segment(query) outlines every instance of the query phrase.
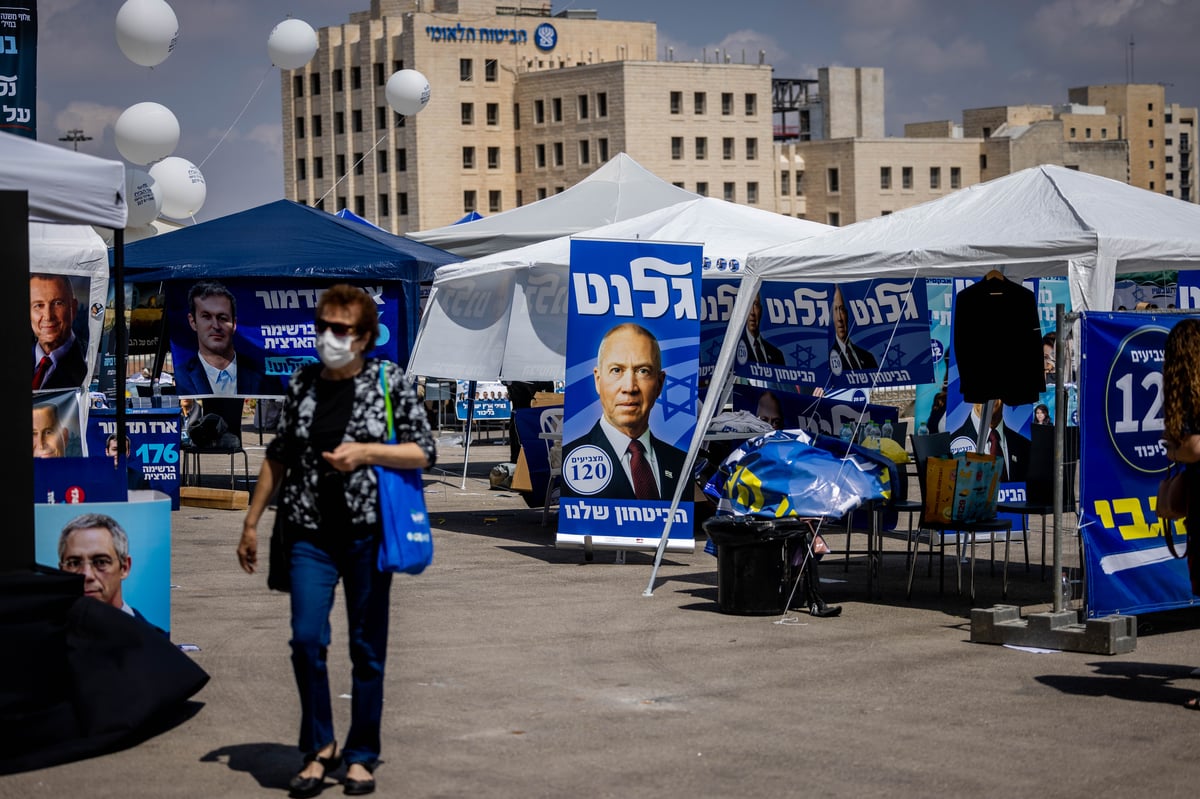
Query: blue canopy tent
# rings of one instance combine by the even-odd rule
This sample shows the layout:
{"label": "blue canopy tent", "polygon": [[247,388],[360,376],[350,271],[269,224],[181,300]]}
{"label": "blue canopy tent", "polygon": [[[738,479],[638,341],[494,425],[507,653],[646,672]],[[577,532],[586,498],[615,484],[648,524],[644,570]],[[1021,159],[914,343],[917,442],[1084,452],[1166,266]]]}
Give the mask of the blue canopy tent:
{"label": "blue canopy tent", "polygon": [[336,217],[371,227],[377,229],[383,229],[366,219],[343,207],[335,213]]}
{"label": "blue canopy tent", "polygon": [[405,338],[398,344],[402,364],[411,350],[420,320],[420,283],[431,282],[436,267],[462,260],[449,252],[288,200],[278,201],[139,241],[125,247],[125,267],[128,281],[141,283],[178,280],[256,278],[318,278],[325,283],[342,279],[355,281],[376,280],[402,283],[405,314],[402,326]]}

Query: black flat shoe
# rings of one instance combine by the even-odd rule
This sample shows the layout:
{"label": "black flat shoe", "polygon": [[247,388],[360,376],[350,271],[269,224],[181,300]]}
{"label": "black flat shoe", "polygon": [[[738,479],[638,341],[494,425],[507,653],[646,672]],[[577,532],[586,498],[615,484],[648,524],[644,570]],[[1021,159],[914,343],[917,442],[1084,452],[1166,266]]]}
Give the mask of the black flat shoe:
{"label": "black flat shoe", "polygon": [[289,795],[295,799],[306,799],[317,796],[324,788],[325,779],[329,772],[336,770],[341,765],[342,755],[335,749],[335,753],[325,758],[314,753],[307,754],[304,760],[305,766],[316,760],[324,769],[319,777],[305,777],[298,774],[289,781]]}
{"label": "black flat shoe", "polygon": [[816,617],[827,618],[839,616],[842,610],[841,606],[833,605],[828,605],[823,601],[819,601],[811,604],[809,608],[810,615]]}
{"label": "black flat shoe", "polygon": [[343,791],[345,795],[354,796],[360,796],[370,794],[374,792],[376,787],[376,782],[373,777],[365,780],[358,780],[347,778],[344,782],[344,787]]}

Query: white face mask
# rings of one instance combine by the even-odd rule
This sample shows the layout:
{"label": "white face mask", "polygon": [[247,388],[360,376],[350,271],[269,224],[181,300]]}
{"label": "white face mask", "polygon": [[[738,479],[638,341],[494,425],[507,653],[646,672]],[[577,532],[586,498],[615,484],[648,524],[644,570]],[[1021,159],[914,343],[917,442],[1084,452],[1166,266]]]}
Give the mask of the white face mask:
{"label": "white face mask", "polygon": [[316,348],[321,361],[325,366],[331,369],[339,369],[350,364],[356,356],[352,346],[354,340],[354,336],[337,337],[331,330],[327,330],[317,338]]}

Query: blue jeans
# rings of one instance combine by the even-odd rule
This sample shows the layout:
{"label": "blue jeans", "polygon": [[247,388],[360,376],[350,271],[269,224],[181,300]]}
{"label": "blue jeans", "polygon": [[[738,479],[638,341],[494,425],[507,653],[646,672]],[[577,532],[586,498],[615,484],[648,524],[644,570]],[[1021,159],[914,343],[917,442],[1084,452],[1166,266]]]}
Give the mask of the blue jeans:
{"label": "blue jeans", "polygon": [[373,770],[379,757],[385,659],[387,646],[391,574],[377,571],[377,540],[370,538],[341,545],[331,552],[305,540],[294,543],[291,555],[291,588],[292,662],[301,703],[300,750],[314,753],[335,740],[327,664],[327,652],[331,635],[329,619],[339,578],[344,582],[352,673],[351,726],[342,748],[347,764],[359,763]]}

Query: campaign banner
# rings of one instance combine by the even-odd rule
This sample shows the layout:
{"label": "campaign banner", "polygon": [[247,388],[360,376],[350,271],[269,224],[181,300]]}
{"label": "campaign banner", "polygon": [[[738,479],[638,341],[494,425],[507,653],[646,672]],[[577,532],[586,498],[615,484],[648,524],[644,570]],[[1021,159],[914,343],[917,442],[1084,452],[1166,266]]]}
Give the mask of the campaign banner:
{"label": "campaign banner", "polygon": [[[310,279],[245,278],[222,281],[167,280],[165,294],[167,328],[177,393],[182,396],[256,396],[282,397],[291,373],[306,363],[317,361],[314,321],[315,307],[323,290]],[[361,284],[357,281],[344,281],[360,286],[374,299],[380,315],[380,337],[369,354],[403,363],[400,348],[407,326],[403,283],[397,282]],[[236,358],[233,372],[222,368],[232,356]]]}
{"label": "campaign banner", "polygon": [[[104,524],[105,535],[111,535],[107,526],[114,521],[127,536],[130,565],[128,574],[118,581],[121,599],[150,623],[169,633],[170,628],[171,522],[169,498],[154,491],[137,491],[129,494],[129,501],[44,504],[35,504],[35,559],[37,563],[54,568],[59,568],[59,542],[64,528],[74,520],[89,514],[100,514],[102,518],[86,520]],[[106,593],[116,588],[109,581],[104,581]],[[114,580],[121,575],[109,572]]]}
{"label": "campaign banner", "polygon": [[[1155,513],[1158,484],[1168,468],[1164,440],[1162,364],[1167,333],[1184,315],[1123,312],[1098,312],[1082,315],[1082,417],[1088,423],[1081,426],[1081,510],[1079,525],[1085,559],[1088,617],[1100,617],[1116,613],[1133,615],[1194,605],[1198,600],[1191,592],[1186,559],[1174,559],[1165,545],[1161,523]],[[1186,535],[1179,546],[1191,546]],[[1183,534],[1183,524],[1175,528]]]}
{"label": "campaign banner", "polygon": [[734,372],[738,377],[780,385],[818,386],[827,391],[924,383],[933,380],[925,291],[922,279],[912,280],[869,280],[832,284],[763,281],[749,314],[736,351]]}
{"label": "campaign banner", "polygon": [[[180,508],[181,456],[180,444],[183,420],[180,409],[176,408],[146,408],[126,409],[125,425],[128,454],[122,459],[117,451],[118,467],[124,462],[124,481],[128,490],[158,490],[170,497],[172,511]],[[108,440],[117,434],[115,409],[99,408],[91,410],[88,421],[87,438],[89,451],[95,456],[107,455],[111,460],[113,453]]]}
{"label": "campaign banner", "polygon": [[699,387],[703,396],[709,385],[724,340],[728,331],[728,324],[741,282],[740,278],[709,274],[705,271],[701,284],[700,326]]}
{"label": "campaign banner", "polygon": [[780,390],[775,388],[761,388],[743,384],[734,385],[730,400],[734,410],[749,412],[779,430],[801,429],[815,436],[820,435],[838,437],[844,424],[856,425],[861,431],[870,421],[880,425],[886,422],[897,423],[898,409],[893,406],[870,404],[860,399],[819,397]]}
{"label": "campaign banner", "polygon": [[[577,239],[571,241],[571,280],[568,307],[567,362],[563,436],[558,545],[614,549],[657,549],[676,489],[683,484],[683,497],[692,497],[684,464],[697,417],[701,245]],[[692,501],[682,501],[674,518],[667,548],[676,551],[693,551]]]}
{"label": "campaign banner", "polygon": [[470,418],[476,421],[507,420],[511,418],[511,403],[507,400],[485,399],[475,399],[472,411],[469,400],[461,400],[456,402],[456,418],[460,421],[466,421],[470,412]]}
{"label": "campaign banner", "polygon": [[36,112],[38,19],[36,2],[15,0],[6,4],[0,15],[3,23],[0,31],[0,81],[4,88],[3,114],[0,114],[0,130],[33,139],[37,138]]}
{"label": "campaign banner", "polygon": [[[1179,270],[1176,286],[1176,304],[1179,309],[1200,309],[1200,270]],[[1170,308],[1170,302],[1159,307]],[[1152,300],[1156,305],[1159,300],[1152,298]]]}

